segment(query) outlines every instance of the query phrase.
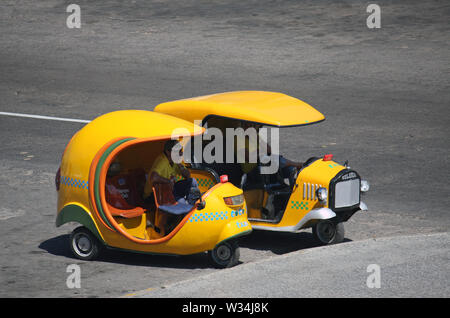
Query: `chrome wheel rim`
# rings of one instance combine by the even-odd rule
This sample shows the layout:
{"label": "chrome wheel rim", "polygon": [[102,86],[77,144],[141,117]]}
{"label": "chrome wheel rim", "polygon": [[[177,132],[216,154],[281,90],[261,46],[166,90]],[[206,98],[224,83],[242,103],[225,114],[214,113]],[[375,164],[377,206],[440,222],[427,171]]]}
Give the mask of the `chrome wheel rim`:
{"label": "chrome wheel rim", "polygon": [[92,243],[89,237],[84,234],[80,233],[79,233],[74,236],[73,241],[73,245],[74,249],[79,255],[86,256],[90,254],[92,250]]}

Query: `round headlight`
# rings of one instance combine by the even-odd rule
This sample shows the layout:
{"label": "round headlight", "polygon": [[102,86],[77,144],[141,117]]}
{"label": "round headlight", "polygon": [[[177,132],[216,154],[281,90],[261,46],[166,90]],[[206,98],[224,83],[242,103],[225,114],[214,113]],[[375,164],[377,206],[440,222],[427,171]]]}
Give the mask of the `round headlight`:
{"label": "round headlight", "polygon": [[325,188],[318,188],[316,192],[316,194],[319,200],[323,202],[325,202],[327,199],[327,189]]}
{"label": "round headlight", "polygon": [[369,191],[370,187],[369,183],[367,183],[369,182],[365,180],[361,180],[361,184],[360,188],[361,192],[365,192]]}

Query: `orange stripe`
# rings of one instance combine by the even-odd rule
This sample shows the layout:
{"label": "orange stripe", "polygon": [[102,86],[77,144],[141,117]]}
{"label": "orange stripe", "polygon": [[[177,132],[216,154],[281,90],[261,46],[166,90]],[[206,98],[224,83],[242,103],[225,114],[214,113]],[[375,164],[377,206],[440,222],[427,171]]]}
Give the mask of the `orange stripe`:
{"label": "orange stripe", "polygon": [[[169,240],[180,230],[197,208],[192,209],[175,228],[172,232],[162,238],[154,240],[141,240],[131,235],[121,228],[111,214],[106,203],[105,194],[105,183],[107,171],[110,164],[118,153],[127,147],[140,143],[159,140],[169,139],[173,136],[166,135],[168,136],[162,136],[139,139],[135,139],[124,143],[115,148],[105,160],[105,162],[101,168],[99,183],[99,191],[100,199],[104,213],[109,221],[117,231],[128,239],[136,243],[143,244],[157,244],[165,242]],[[95,173],[95,168],[101,156],[106,150],[110,146],[115,142],[129,137],[122,137],[113,140],[102,147],[95,157],[91,165],[90,176],[89,178],[90,184],[94,185]],[[95,205],[94,192],[94,186],[90,186],[89,190],[95,211],[98,217],[101,221],[108,229],[112,230],[101,218]],[[203,196],[205,199],[210,193],[214,189],[221,184],[217,184],[206,192]],[[203,131],[199,132],[203,134]]]}
{"label": "orange stripe", "polygon": [[98,163],[103,153],[114,143],[118,141],[127,138],[125,137],[118,137],[105,144],[97,153],[91,163],[89,173],[89,193],[90,201],[96,216],[106,228],[112,231],[114,231],[114,229],[110,228],[103,220],[97,208],[97,206],[95,200],[95,171]]}

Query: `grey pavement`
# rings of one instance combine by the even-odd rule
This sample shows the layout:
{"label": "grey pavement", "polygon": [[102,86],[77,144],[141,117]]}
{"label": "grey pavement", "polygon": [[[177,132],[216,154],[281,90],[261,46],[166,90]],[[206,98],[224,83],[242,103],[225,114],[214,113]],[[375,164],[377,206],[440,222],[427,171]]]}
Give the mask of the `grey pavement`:
{"label": "grey pavement", "polygon": [[269,298],[354,297],[450,297],[450,233],[445,233],[396,237],[365,240],[293,252],[278,256],[272,256],[261,260],[168,285],[151,288],[126,295],[130,297],[221,298]]}
{"label": "grey pavement", "polygon": [[[346,223],[346,246],[360,241],[409,235],[448,232],[450,228],[449,197],[450,161],[450,24],[450,6],[447,0],[428,1],[412,0],[401,1],[385,0],[375,1],[381,8],[381,29],[367,29],[367,1],[285,0],[217,0],[213,1],[181,0],[166,1],[152,0],[79,0],[75,1],[53,0],[1,0],[0,8],[0,111],[90,120],[102,114],[121,109],[153,109],[159,102],[232,90],[263,90],[283,92],[306,101],[324,114],[327,118],[321,124],[281,130],[281,153],[302,162],[310,157],[331,153],[338,162],[349,160],[350,166],[371,183],[371,191],[364,198],[370,212],[357,214]],[[55,228],[56,196],[53,179],[65,146],[83,124],[4,116],[0,116],[0,297],[114,297],[219,272],[209,266],[204,254],[183,257],[151,256],[109,251],[97,261],[83,262],[71,257],[67,241],[74,224]],[[241,241],[241,266],[292,253],[312,254],[326,250],[316,246],[309,231],[298,234],[256,232]],[[82,281],[80,290],[66,288],[67,265],[80,264]],[[81,6],[81,29],[68,29],[66,8],[72,2]],[[447,289],[435,281],[436,287],[423,290],[428,295],[443,294]],[[341,289],[351,294],[354,287],[342,285]],[[404,255],[406,263],[413,260]]]}

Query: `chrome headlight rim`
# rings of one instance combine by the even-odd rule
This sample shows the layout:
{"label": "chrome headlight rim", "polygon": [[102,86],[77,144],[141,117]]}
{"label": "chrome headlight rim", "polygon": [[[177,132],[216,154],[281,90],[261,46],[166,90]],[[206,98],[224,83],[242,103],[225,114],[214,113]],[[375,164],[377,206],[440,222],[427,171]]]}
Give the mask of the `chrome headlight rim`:
{"label": "chrome headlight rim", "polygon": [[370,187],[370,185],[368,181],[362,179],[360,182],[360,189],[361,193],[364,193],[369,191]]}
{"label": "chrome headlight rim", "polygon": [[316,196],[320,202],[325,203],[327,202],[328,196],[328,192],[326,188],[321,187],[316,190]]}

